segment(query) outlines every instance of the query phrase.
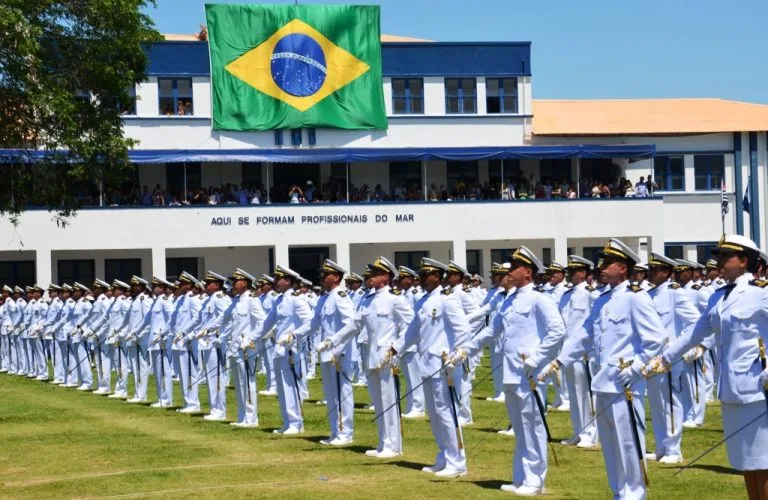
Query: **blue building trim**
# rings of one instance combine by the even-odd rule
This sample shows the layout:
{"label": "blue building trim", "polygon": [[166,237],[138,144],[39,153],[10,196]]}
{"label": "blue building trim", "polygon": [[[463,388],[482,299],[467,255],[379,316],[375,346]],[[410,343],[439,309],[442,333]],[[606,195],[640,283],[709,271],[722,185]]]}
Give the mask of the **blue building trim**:
{"label": "blue building trim", "polygon": [[[382,43],[382,70],[385,77],[463,76],[470,77],[514,77],[531,75],[530,42],[410,42],[408,43]],[[210,76],[209,48],[207,42],[189,41],[164,41],[146,45],[145,50],[149,60],[147,74],[154,77],[179,77]]]}
{"label": "blue building trim", "polygon": [[742,173],[742,155],[741,132],[734,132],[733,136],[735,185],[734,189],[735,193],[735,203],[733,209],[735,211],[736,219],[736,233],[744,236],[744,215],[741,204],[741,197],[744,193]]}
{"label": "blue building trim", "polygon": [[761,209],[759,191],[758,158],[758,141],[756,132],[749,132],[749,155],[750,166],[749,170],[750,174],[749,185],[750,219],[750,230],[751,238],[759,247],[760,243],[760,213]]}
{"label": "blue building trim", "polygon": [[[360,162],[441,160],[454,161],[505,159],[582,158],[652,158],[655,154],[655,145],[575,145],[567,146],[463,147],[387,148],[314,148],[268,149],[264,148],[236,149],[137,149],[128,151],[129,160],[134,163],[147,163],[152,164],[186,162],[264,162],[287,163]],[[38,150],[0,149],[0,164],[10,164],[22,162],[33,162],[55,154],[62,154],[62,161],[71,160],[66,157],[66,152],[47,152]]]}

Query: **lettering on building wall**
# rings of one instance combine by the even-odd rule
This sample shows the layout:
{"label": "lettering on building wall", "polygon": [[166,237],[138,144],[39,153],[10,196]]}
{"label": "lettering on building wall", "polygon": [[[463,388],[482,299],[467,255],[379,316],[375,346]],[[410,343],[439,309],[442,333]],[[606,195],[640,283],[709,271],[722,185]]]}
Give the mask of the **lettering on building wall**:
{"label": "lettering on building wall", "polygon": [[372,218],[365,214],[304,215],[300,217],[290,216],[266,216],[252,217],[248,216],[228,217],[211,217],[210,226],[233,226],[233,221],[239,226],[281,226],[304,225],[355,225],[399,223],[415,223],[415,214],[404,213],[395,215],[394,220],[387,214],[376,214]]}

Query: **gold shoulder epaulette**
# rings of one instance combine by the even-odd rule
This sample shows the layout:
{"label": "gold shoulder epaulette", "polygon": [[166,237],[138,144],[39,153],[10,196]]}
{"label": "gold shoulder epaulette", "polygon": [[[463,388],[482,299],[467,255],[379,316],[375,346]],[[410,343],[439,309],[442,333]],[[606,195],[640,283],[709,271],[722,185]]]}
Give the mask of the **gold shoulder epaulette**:
{"label": "gold shoulder epaulette", "polygon": [[338,295],[341,297],[347,297],[347,295],[346,291],[339,291]]}
{"label": "gold shoulder epaulette", "polygon": [[768,287],[768,280],[760,279],[755,279],[751,281],[750,280],[750,284],[761,288],[764,288]]}
{"label": "gold shoulder epaulette", "polygon": [[679,283],[674,282],[670,284],[669,287],[673,289],[679,289],[682,287],[679,284]]}
{"label": "gold shoulder epaulette", "polygon": [[390,288],[390,292],[395,295],[401,295],[402,293],[402,291],[398,289],[394,288]]}
{"label": "gold shoulder epaulette", "polygon": [[597,289],[594,287],[589,285],[585,287],[586,291],[591,292],[593,292]]}
{"label": "gold shoulder epaulette", "polygon": [[453,290],[452,288],[446,288],[442,290],[442,294],[447,295],[448,295],[452,294]]}
{"label": "gold shoulder epaulette", "polygon": [[296,296],[300,296],[301,294],[301,292],[299,291],[294,291],[292,295],[296,297]]}
{"label": "gold shoulder epaulette", "polygon": [[630,288],[630,290],[636,293],[639,292],[643,291],[643,289],[641,286],[637,285],[631,285]]}
{"label": "gold shoulder epaulette", "polygon": [[701,289],[701,285],[697,284],[693,284],[691,288],[695,290],[699,290]]}

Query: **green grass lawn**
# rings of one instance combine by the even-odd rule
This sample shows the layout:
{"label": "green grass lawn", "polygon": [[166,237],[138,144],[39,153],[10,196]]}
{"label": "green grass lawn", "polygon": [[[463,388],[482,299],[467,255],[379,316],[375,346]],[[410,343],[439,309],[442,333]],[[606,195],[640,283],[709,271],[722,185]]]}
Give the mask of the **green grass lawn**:
{"label": "green grass lawn", "polygon": [[[199,416],[182,415],[168,409],[152,409],[6,374],[0,374],[0,498],[107,497],[134,497],[305,498],[371,497],[380,498],[443,498],[510,497],[498,487],[510,481],[514,439],[495,433],[506,424],[504,405],[483,400],[490,393],[490,377],[480,382],[473,396],[474,426],[464,429],[469,475],[460,479],[442,480],[418,470],[433,461],[435,449],[427,420],[405,421],[404,456],[384,461],[363,456],[363,451],[376,445],[374,413],[363,408],[369,399],[365,388],[356,388],[355,445],[342,449],[331,449],[316,442],[327,435],[326,407],[314,403],[322,395],[319,380],[311,381],[311,400],[304,404],[306,434],[290,437],[274,436],[271,431],[281,424],[275,397],[258,397],[260,429],[235,429],[225,423],[206,422]],[[741,475],[730,469],[722,446],[688,471],[673,479],[678,467],[650,463],[651,498],[741,498],[745,496]],[[548,498],[611,498],[600,450],[582,450],[555,444],[560,464],[557,468],[551,460],[546,486]],[[706,427],[698,430],[685,430],[682,449],[688,461],[722,438],[719,405],[708,406]],[[570,436],[571,429],[567,413],[551,412],[549,418],[553,434],[558,441]],[[235,413],[235,401],[230,389],[227,410],[231,420]],[[488,374],[488,356],[478,370],[478,379]],[[206,387],[201,385],[201,403],[207,399]],[[181,401],[178,383],[174,403]],[[155,387],[150,380],[150,401]],[[259,378],[259,389],[263,389],[263,378]],[[648,432],[649,447],[653,438]]]}

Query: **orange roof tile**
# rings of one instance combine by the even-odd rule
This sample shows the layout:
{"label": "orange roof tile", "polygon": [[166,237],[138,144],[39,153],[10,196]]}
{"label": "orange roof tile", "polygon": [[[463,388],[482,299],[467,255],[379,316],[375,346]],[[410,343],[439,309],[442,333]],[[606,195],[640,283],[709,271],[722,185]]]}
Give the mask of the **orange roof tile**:
{"label": "orange roof tile", "polygon": [[768,106],[713,98],[683,99],[592,100],[533,100],[533,133],[540,136],[589,135],[663,135],[717,133],[744,131],[768,131]]}
{"label": "orange roof tile", "polygon": [[[430,40],[408,37],[393,35],[381,34],[381,42],[397,43],[398,42],[429,42]],[[197,41],[197,34],[170,34],[163,34],[166,41]]]}

